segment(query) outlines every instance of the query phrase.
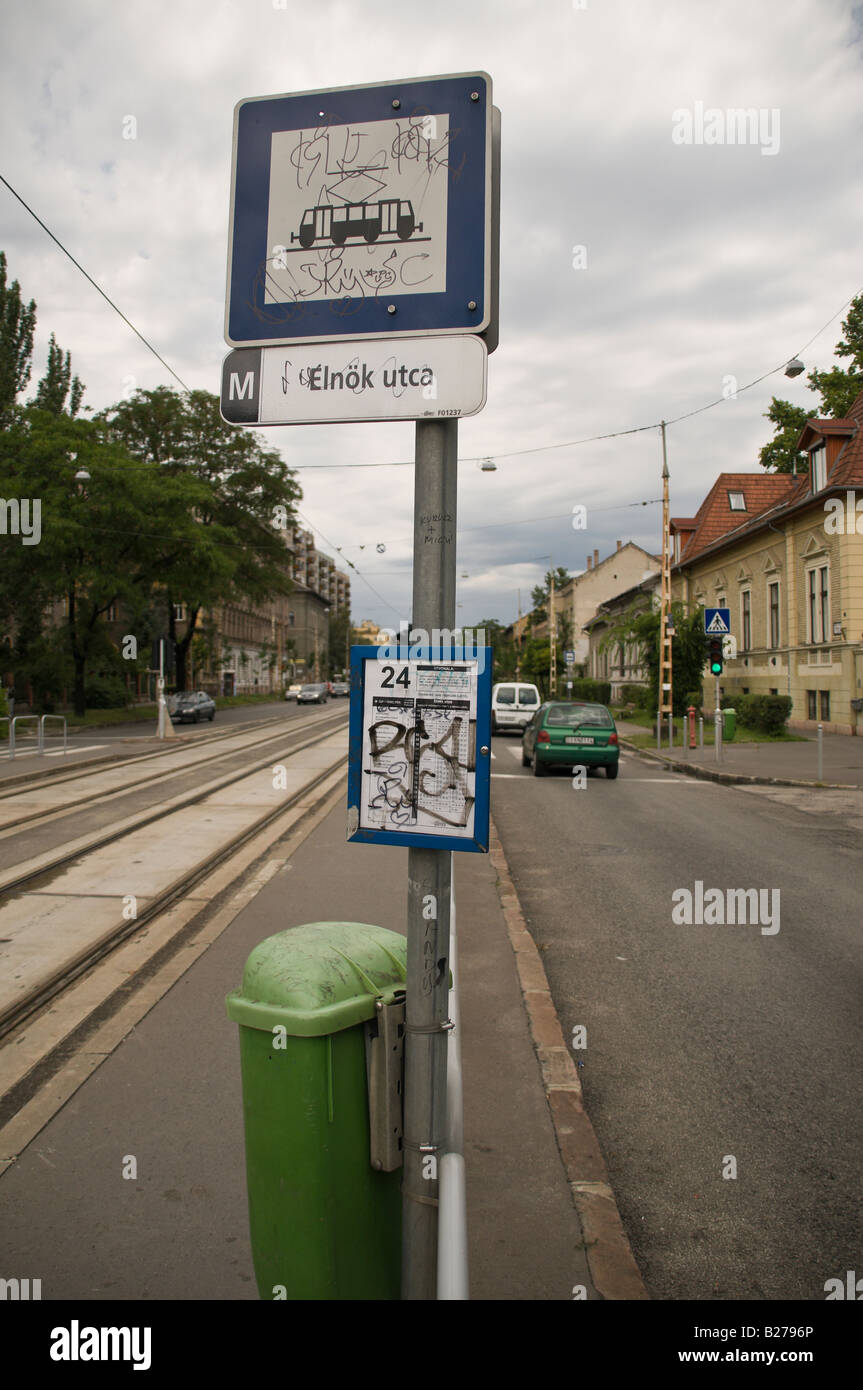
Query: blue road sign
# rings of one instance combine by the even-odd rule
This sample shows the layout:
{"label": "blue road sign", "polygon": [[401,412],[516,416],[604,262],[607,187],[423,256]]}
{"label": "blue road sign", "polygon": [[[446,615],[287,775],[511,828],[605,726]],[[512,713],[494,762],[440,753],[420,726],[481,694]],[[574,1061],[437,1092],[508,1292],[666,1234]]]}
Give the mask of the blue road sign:
{"label": "blue road sign", "polygon": [[438,333],[483,333],[492,319],[491,251],[492,83],[485,73],[469,73],[335,90],[243,99],[235,109],[225,337],[231,347]]}
{"label": "blue road sign", "polygon": [[492,649],[393,645],[352,647],[348,775],[348,840],[361,843],[381,843],[457,851],[488,852],[489,822]]}
{"label": "blue road sign", "polygon": [[727,635],[730,631],[730,608],[704,608],[704,623],[705,633],[712,635]]}

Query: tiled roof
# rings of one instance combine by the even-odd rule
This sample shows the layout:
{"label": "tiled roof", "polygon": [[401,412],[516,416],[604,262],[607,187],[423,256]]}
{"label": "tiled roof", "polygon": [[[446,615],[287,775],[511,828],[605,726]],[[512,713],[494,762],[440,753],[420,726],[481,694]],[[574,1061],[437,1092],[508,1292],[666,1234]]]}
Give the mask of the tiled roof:
{"label": "tiled roof", "polygon": [[[675,565],[689,562],[699,554],[723,540],[731,542],[750,530],[759,530],[769,516],[773,524],[812,501],[809,472],[805,470],[796,476],[785,474],[721,474],[694,518],[696,526]],[[809,419],[800,437],[811,442],[823,434],[846,435],[819,495],[826,495],[836,488],[863,488],[863,391],[854,401],[846,418],[831,420]],[[728,491],[743,491],[746,504],[746,512],[730,510]],[[678,529],[687,529],[678,519]]]}
{"label": "tiled roof", "polygon": [[[689,562],[693,557],[725,535],[743,529],[758,516],[790,498],[797,489],[799,480],[783,474],[721,473],[692,520],[694,528],[682,550],[680,561]],[[746,511],[732,510],[729,499],[730,492],[743,492]],[[675,524],[680,529],[690,529],[677,520]]]}

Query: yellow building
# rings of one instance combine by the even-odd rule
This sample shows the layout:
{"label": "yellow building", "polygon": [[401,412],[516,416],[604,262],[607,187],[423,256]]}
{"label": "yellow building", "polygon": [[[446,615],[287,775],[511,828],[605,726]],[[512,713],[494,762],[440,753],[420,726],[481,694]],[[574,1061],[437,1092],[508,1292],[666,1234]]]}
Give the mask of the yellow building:
{"label": "yellow building", "polygon": [[[809,419],[798,441],[809,462],[797,476],[743,473],[721,474],[694,518],[672,518],[672,596],[689,606],[728,607],[738,655],[725,663],[719,689],[724,695],[773,693],[792,697],[790,727],[812,731],[820,721],[827,732],[857,734],[863,727],[858,702],[863,708],[863,517],[857,534],[857,496],[863,506],[863,392],[844,420]],[[705,674],[706,703],[713,701],[709,674]]]}

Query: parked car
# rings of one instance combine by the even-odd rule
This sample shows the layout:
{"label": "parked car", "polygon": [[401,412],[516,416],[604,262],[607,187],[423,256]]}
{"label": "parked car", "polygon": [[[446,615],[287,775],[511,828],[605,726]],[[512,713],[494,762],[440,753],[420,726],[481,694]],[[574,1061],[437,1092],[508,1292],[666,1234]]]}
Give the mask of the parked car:
{"label": "parked car", "polygon": [[296,701],[302,688],[301,683],[295,683],[288,687],[285,692],[285,699],[288,701]]}
{"label": "parked car", "polygon": [[529,723],[540,704],[540,694],[536,685],[522,682],[507,682],[494,685],[492,691],[491,715],[492,733],[500,733],[510,729],[521,730]]}
{"label": "parked car", "polygon": [[334,681],[332,687],[332,692],[333,697],[349,697],[350,693],[350,688],[348,683],[341,681]]}
{"label": "parked car", "polygon": [[542,704],[522,736],[522,764],[526,767],[533,765],[534,776],[543,776],[553,765],[604,767],[608,779],[618,777],[620,748],[614,718],[605,706],[593,703],[550,701]]}
{"label": "parked car", "polygon": [[205,718],[212,722],[216,711],[215,701],[203,691],[197,692],[181,692],[173,697],[169,709],[172,721],[180,723],[185,722],[191,722],[196,723]]}
{"label": "parked car", "polygon": [[313,703],[326,704],[328,697],[328,693],[326,684],[308,684],[301,687],[300,691],[297,698],[297,704],[303,704]]}

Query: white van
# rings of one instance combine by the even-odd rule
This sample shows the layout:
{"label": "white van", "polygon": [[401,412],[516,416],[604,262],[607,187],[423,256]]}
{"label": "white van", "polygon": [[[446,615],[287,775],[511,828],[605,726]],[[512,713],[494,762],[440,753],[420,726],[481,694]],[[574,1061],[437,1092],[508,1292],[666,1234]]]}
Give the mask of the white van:
{"label": "white van", "polygon": [[505,682],[494,685],[492,691],[491,718],[492,733],[504,732],[509,729],[522,731],[533,717],[541,702],[540,694],[536,685],[518,682]]}

